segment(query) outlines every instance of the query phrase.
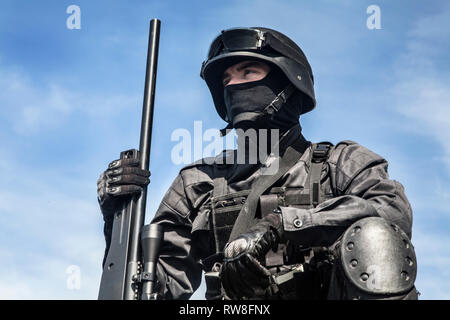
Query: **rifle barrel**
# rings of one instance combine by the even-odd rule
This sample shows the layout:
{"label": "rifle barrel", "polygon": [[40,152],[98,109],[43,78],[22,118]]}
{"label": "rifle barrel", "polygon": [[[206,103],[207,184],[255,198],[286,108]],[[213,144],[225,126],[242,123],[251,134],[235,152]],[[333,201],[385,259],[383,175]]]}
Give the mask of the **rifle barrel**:
{"label": "rifle barrel", "polygon": [[[153,122],[154,104],[156,80],[158,56],[160,27],[161,22],[157,19],[151,19],[150,25],[146,70],[144,95],[140,139],[140,145],[139,149],[140,155],[140,168],[144,170],[149,170],[152,129]],[[132,285],[133,277],[137,272],[138,263],[141,259],[140,236],[140,232],[145,220],[145,216],[147,192],[146,186],[137,199],[132,221],[132,231],[130,235],[130,241],[127,277],[127,282],[125,295],[124,299],[135,299],[135,293]]]}

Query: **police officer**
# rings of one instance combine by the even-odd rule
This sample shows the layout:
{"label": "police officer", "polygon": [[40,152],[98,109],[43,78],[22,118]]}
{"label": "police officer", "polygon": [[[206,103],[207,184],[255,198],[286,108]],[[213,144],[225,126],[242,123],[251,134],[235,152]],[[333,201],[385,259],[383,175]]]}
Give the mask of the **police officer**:
{"label": "police officer", "polygon": [[[272,29],[256,27],[224,30],[212,43],[207,58],[201,69],[201,76],[208,85],[218,114],[229,125],[220,132],[224,135],[234,128],[242,138],[251,130],[256,133],[239,143],[237,150],[227,150],[217,157],[202,159],[181,169],[162,201],[152,221],[163,226],[165,234],[157,268],[158,290],[165,299],[188,299],[199,286],[204,271],[207,286],[206,299],[417,299],[418,294],[414,286],[417,264],[411,239],[412,211],[401,184],[388,178],[386,159],[349,139],[334,145],[328,142],[311,143],[302,136],[299,116],[315,108],[314,82],[312,70],[303,51],[288,37]],[[98,198],[105,222],[106,256],[111,235],[113,213],[120,203],[149,183],[149,172],[139,170],[137,160],[127,159],[103,173],[98,181]],[[263,143],[263,129],[278,133]],[[253,146],[257,148],[258,161],[248,161]],[[239,152],[244,153],[244,164],[239,161]],[[276,170],[266,171],[275,164]]]}

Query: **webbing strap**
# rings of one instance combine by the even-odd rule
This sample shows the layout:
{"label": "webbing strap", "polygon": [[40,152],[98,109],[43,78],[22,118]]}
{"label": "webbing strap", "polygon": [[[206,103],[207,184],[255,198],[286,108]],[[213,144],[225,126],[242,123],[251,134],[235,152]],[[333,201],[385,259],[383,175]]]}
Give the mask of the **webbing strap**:
{"label": "webbing strap", "polygon": [[291,84],[290,84],[285,88],[283,89],[269,105],[264,108],[263,113],[267,114],[272,115],[280,110],[283,105],[284,107],[284,105],[289,98],[295,91],[295,87]]}
{"label": "webbing strap", "polygon": [[224,195],[226,192],[227,186],[227,182],[224,176],[224,175],[221,174],[217,176],[213,179],[214,190],[213,188],[213,197],[215,198],[219,196]]}
{"label": "webbing strap", "polygon": [[309,142],[302,140],[297,140],[295,144],[288,147],[285,152],[281,157],[278,157],[279,165],[277,172],[271,175],[259,175],[252,184],[252,190],[248,196],[245,203],[241,209],[233,227],[230,237],[228,241],[232,241],[240,235],[248,230],[254,222],[255,218],[255,214],[258,204],[260,196],[277,181],[299,160],[303,153],[309,145]]}
{"label": "webbing strap", "polygon": [[323,164],[324,164],[328,157],[329,151],[333,144],[326,142],[323,143],[313,144],[310,165],[310,172],[308,176],[310,192],[310,199],[311,203],[315,208],[322,200],[321,183],[320,183]]}

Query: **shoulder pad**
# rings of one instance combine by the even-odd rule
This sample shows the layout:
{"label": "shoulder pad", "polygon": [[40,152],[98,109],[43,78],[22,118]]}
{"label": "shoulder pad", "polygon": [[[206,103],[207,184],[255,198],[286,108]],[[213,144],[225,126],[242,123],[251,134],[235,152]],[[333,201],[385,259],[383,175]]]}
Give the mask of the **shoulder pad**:
{"label": "shoulder pad", "polygon": [[339,157],[342,151],[342,150],[351,145],[358,145],[358,143],[354,141],[350,140],[344,140],[339,142],[338,142],[331,151],[329,157],[329,162],[333,163],[337,163]]}
{"label": "shoulder pad", "polygon": [[339,146],[343,145],[344,146],[352,145],[353,144],[357,144],[357,142],[350,140],[343,140],[336,144],[336,149]]}
{"label": "shoulder pad", "polygon": [[180,172],[184,170],[189,169],[194,167],[205,166],[210,166],[214,165],[219,166],[224,166],[234,164],[234,158],[236,150],[232,149],[227,149],[229,150],[224,150],[216,156],[214,157],[206,157],[198,160],[192,163],[187,165],[180,169]]}
{"label": "shoulder pad", "polygon": [[335,152],[329,157],[329,162],[335,166],[336,173],[336,177],[335,179],[337,188],[343,192],[344,192],[356,176],[357,176],[363,171],[376,165],[380,165],[383,166],[383,170],[387,172],[387,162],[384,158],[363,146],[353,141],[344,141],[335,148]]}
{"label": "shoulder pad", "polygon": [[346,157],[352,157],[353,160],[362,164],[365,164],[369,162],[383,160],[385,159],[379,155],[371,150],[353,141],[349,140],[346,140],[339,143],[338,145],[343,145],[342,152],[345,153]]}

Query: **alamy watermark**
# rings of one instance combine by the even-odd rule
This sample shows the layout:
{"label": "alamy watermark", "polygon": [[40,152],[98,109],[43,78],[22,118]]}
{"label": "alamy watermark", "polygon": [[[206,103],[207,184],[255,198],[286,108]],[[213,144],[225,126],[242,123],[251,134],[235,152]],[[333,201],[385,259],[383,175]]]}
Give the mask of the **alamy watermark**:
{"label": "alamy watermark", "polygon": [[79,6],[77,5],[71,5],[67,7],[66,12],[66,13],[71,15],[66,19],[66,25],[69,30],[77,29],[81,29],[81,10]]}
{"label": "alamy watermark", "polygon": [[371,15],[367,18],[366,23],[366,25],[369,30],[380,29],[381,29],[381,11],[379,6],[377,5],[371,5],[367,7],[366,13]]}
{"label": "alamy watermark", "polygon": [[[196,159],[202,159],[207,164],[255,164],[259,163],[263,164],[262,170],[261,174],[273,174],[278,170],[279,150],[278,142],[279,138],[279,129],[236,129],[228,133],[225,138],[221,137],[219,129],[208,129],[203,132],[202,121],[194,121],[193,136],[189,130],[184,128],[180,128],[173,131],[171,135],[171,141],[178,143],[172,147],[171,154],[171,159],[173,164],[190,164]],[[231,150],[231,154],[221,156],[224,150]]]}
{"label": "alamy watermark", "polygon": [[71,265],[66,268],[67,279],[66,280],[66,285],[67,289],[72,290],[80,290],[81,286],[81,269],[79,266],[75,265]]}

